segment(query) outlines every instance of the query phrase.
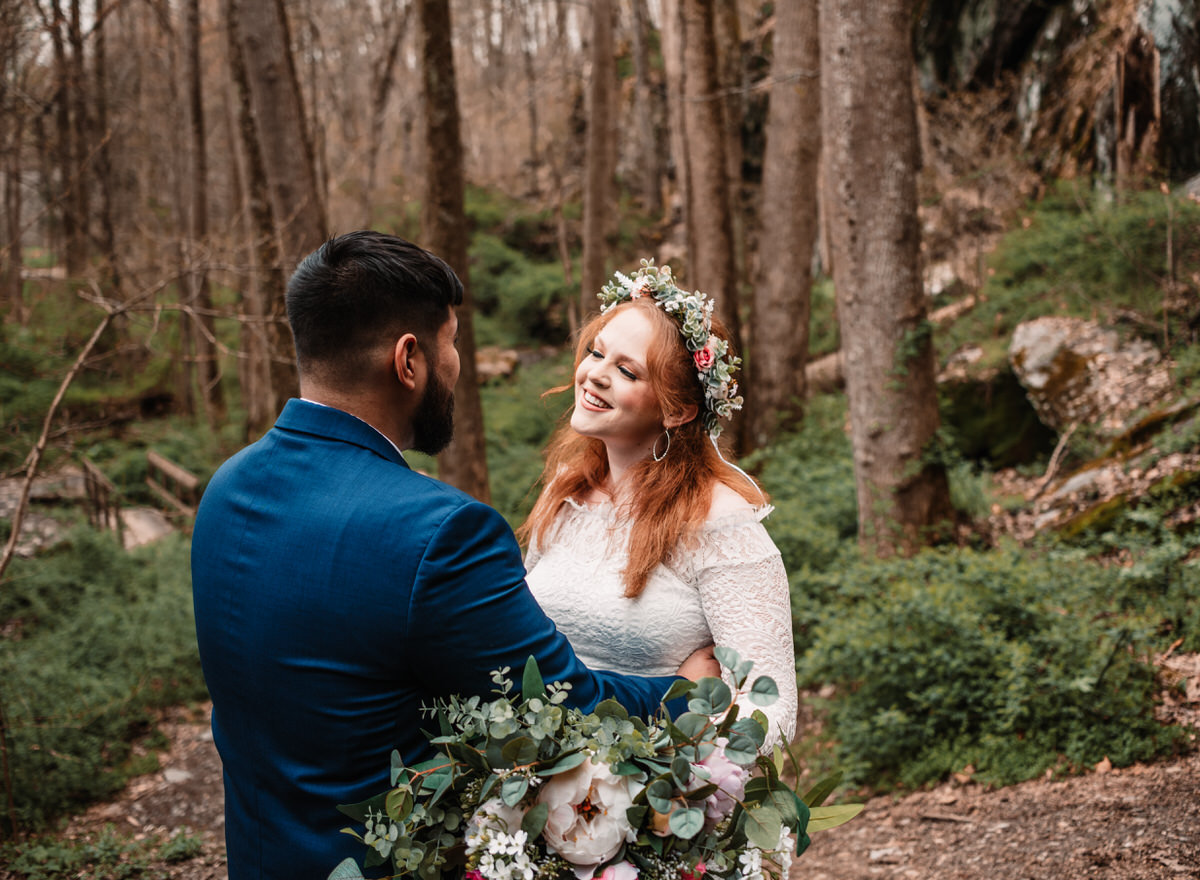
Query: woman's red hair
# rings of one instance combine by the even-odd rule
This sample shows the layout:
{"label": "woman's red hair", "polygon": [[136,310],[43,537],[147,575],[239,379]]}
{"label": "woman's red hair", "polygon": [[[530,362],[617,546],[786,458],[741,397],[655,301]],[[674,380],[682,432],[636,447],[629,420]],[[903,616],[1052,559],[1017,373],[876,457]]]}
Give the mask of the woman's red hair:
{"label": "woman's red hair", "polygon": [[[622,574],[628,597],[636,597],[644,590],[652,569],[666,561],[675,548],[695,535],[708,517],[714,486],[722,482],[753,504],[762,498],[753,485],[720,458],[703,425],[705,402],[692,356],[685,346],[678,324],[647,297],[623,303],[592,319],[580,332],[574,362],[577,369],[599,332],[623,309],[637,308],[650,318],[654,331],[647,357],[648,379],[665,416],[685,411],[689,404],[696,406],[697,416],[671,431],[670,449],[660,462],[648,458],[634,466],[626,477],[629,485],[637,487],[629,501],[629,514],[633,519],[627,565]],[[610,473],[605,447],[601,440],[580,435],[564,422],[548,444],[546,466],[539,481],[544,487],[531,513],[517,533],[522,542],[534,542],[543,547],[561,508],[570,497],[580,498],[602,488]],[[728,340],[727,330],[714,317],[712,334]],[[570,385],[546,393],[568,390]]]}

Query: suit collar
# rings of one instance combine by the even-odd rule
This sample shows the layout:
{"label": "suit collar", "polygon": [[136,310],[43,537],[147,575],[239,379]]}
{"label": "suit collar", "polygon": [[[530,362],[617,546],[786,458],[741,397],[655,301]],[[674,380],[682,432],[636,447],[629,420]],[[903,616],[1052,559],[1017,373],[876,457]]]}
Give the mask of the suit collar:
{"label": "suit collar", "polygon": [[274,426],[283,430],[306,433],[353,444],[372,451],[388,460],[408,466],[400,452],[388,438],[368,423],[349,413],[336,408],[300,399],[289,399]]}

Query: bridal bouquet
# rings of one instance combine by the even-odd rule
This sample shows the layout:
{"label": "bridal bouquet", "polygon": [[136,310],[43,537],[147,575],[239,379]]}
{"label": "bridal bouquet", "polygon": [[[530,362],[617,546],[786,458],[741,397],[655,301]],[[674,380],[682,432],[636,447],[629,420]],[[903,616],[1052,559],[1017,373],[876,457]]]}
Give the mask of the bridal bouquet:
{"label": "bridal bouquet", "polygon": [[[719,678],[677,683],[663,701],[688,694],[688,711],[676,719],[631,717],[615,700],[602,702],[589,714],[563,707],[569,684],[545,684],[531,657],[516,695],[506,669],[493,673],[497,699],[451,697],[429,709],[440,732],[429,739],[439,756],[410,768],[392,752],[391,789],[364,803],[341,807],[363,830],[343,829],[366,845],[365,867],[389,864],[394,876],[457,876],[469,880],[637,880],[701,880],[762,880],[767,872],[786,877],[793,850],[798,856],[809,844],[808,832],[841,824],[859,812],[860,805],[820,807],[837,783],[828,779],[802,797],[782,780],[783,753],[760,757],[768,722],[759,710],[741,718],[733,690]],[[763,676],[746,686],[751,665],[731,650],[717,648],[717,658],[731,673],[736,689],[753,705],[768,705],[778,697],[775,682]],[[364,876],[354,859],[346,859],[327,880],[355,880]]]}

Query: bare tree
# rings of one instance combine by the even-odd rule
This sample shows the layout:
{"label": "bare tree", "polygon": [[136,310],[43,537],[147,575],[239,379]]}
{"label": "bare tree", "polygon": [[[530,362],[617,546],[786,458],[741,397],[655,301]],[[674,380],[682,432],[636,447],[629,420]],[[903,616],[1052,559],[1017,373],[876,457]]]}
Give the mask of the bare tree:
{"label": "bare tree", "polygon": [[190,248],[188,283],[188,297],[196,325],[195,344],[201,400],[206,416],[211,424],[217,425],[224,412],[224,400],[221,387],[211,287],[207,267],[207,257],[199,251],[208,248],[208,157],[203,95],[203,67],[201,63],[201,21],[199,0],[188,0],[186,9],[187,21],[188,84],[192,143],[192,166]]}
{"label": "bare tree", "polygon": [[797,0],[776,7],[771,73],[772,82],[766,129],[756,282],[752,302],[749,354],[744,392],[747,400],[743,448],[758,448],[771,443],[780,428],[800,418],[806,393],[805,368],[808,350],[813,255],[818,229],[818,164],[820,148],[820,107],[818,19],[818,0]]}
{"label": "bare tree", "polygon": [[459,311],[459,349],[462,367],[456,388],[456,434],[450,446],[438,458],[439,478],[486,502],[490,500],[483,418],[477,379],[469,274],[467,227],[464,212],[464,180],[457,87],[451,36],[450,0],[416,0],[421,49],[427,166],[425,178],[427,183],[422,222],[426,247],[446,261],[462,280],[465,290],[464,304]]}
{"label": "bare tree", "polygon": [[665,162],[661,124],[663,113],[661,94],[652,78],[649,39],[652,28],[645,0],[632,0],[633,22],[632,26],[635,84],[634,109],[637,133],[638,165],[638,184],[643,206],[652,218],[662,214],[662,182],[665,171]]}
{"label": "bare tree", "polygon": [[684,117],[688,191],[685,213],[688,233],[688,261],[690,284],[704,290],[715,298],[720,316],[725,322],[734,340],[740,339],[736,266],[725,147],[725,120],[716,69],[711,60],[717,56],[712,4],[703,0],[681,0],[684,24]]}
{"label": "bare tree", "polygon": [[931,325],[927,318],[919,261],[920,231],[917,209],[918,132],[912,88],[913,61],[910,37],[912,6],[908,0],[820,0],[821,103],[826,196],[856,475],[860,543],[878,556],[912,552],[926,540],[928,529],[950,514],[945,467],[926,458],[939,424]]}
{"label": "bare tree", "polygon": [[283,264],[287,272],[327,238],[327,221],[316,168],[315,156],[290,46],[288,20],[281,0],[242,0],[233,6],[235,27],[246,69],[246,79],[274,215],[281,239]]}
{"label": "bare tree", "polygon": [[607,232],[615,198],[614,167],[614,127],[616,72],[613,42],[614,8],[611,0],[592,0],[591,74],[588,89],[586,170],[583,205],[583,247],[580,310],[582,320],[599,308],[596,295],[606,280]]}
{"label": "bare tree", "polygon": [[255,121],[242,40],[239,31],[239,4],[255,0],[223,0],[228,34],[230,67],[237,105],[239,140],[244,160],[245,194],[254,244],[253,255],[257,268],[251,289],[242,295],[249,319],[242,327],[241,351],[248,363],[244,372],[243,393],[247,415],[247,435],[254,438],[268,429],[288,396],[298,389],[298,379],[290,359],[282,356],[290,343],[284,323],[284,296],[286,281],[281,258],[280,243],[271,200],[265,161]]}

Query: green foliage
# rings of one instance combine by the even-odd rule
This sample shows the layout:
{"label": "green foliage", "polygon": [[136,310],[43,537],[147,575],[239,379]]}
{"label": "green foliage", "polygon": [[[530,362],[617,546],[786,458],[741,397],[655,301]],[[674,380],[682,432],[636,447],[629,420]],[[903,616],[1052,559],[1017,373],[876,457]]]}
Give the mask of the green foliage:
{"label": "green foliage", "polygon": [[764,523],[782,554],[785,565],[794,582],[810,572],[822,572],[834,565],[847,551],[854,552],[853,542],[857,532],[857,511],[852,449],[843,427],[846,416],[845,399],[838,396],[826,396],[812,399],[802,430],[781,437],[770,448],[746,457],[743,465],[756,473],[769,493],[776,510]]}
{"label": "green foliage", "polygon": [[1106,618],[1112,597],[1121,591],[1117,575],[1086,562],[1004,549],[985,553],[968,550],[928,551],[912,559],[861,563],[813,577],[813,593],[835,598],[825,606],[798,666],[804,683],[835,683],[838,689],[830,704],[831,732],[837,743],[837,759],[853,782],[920,786],[972,766],[981,781],[1002,785],[1034,777],[1052,767],[1083,768],[1108,757],[1118,767],[1163,754],[1181,742],[1182,732],[1155,722],[1152,709],[1158,689],[1153,667],[1138,659],[1147,653],[1149,633],[1134,621]]}
{"label": "green foliage", "polygon": [[130,837],[118,836],[112,826],[107,826],[96,838],[74,840],[51,837],[35,838],[19,843],[9,843],[0,847],[0,858],[15,877],[31,880],[75,880],[80,877],[89,880],[158,880],[167,876],[165,872],[152,866],[156,860],[170,863],[189,860],[201,853],[201,842],[197,837],[184,833],[177,833],[164,841],[157,838],[136,840]]}
{"label": "green foliage", "polygon": [[56,815],[118,790],[129,776],[154,768],[134,759],[132,744],[152,730],[152,710],[205,697],[195,642],[190,589],[187,540],[177,536],[128,554],[110,536],[80,527],[50,553],[34,559],[14,561],[0,599],[0,616],[6,636],[0,643],[0,667],[16,813],[23,828],[39,828]]}
{"label": "green foliage", "polygon": [[[1001,363],[1016,324],[1046,315],[1070,315],[1117,323],[1124,308],[1150,319],[1149,327],[1134,327],[1154,334],[1161,344],[1161,333],[1149,328],[1161,326],[1168,234],[1177,267],[1200,267],[1200,205],[1188,200],[1151,191],[1123,195],[1120,204],[1103,204],[1082,182],[1062,183],[1027,212],[1020,227],[1004,237],[991,261],[990,276],[971,315],[938,333],[938,346],[944,354],[970,342],[984,347],[986,366]],[[1170,316],[1170,335],[1173,340],[1183,335],[1188,314]]]}
{"label": "green foliage", "polygon": [[521,345],[560,344],[567,338],[566,303],[575,293],[566,284],[561,265],[556,262],[536,263],[498,236],[487,233],[477,233],[473,238],[470,250],[472,265],[471,285],[476,309],[474,316],[477,345]]}

